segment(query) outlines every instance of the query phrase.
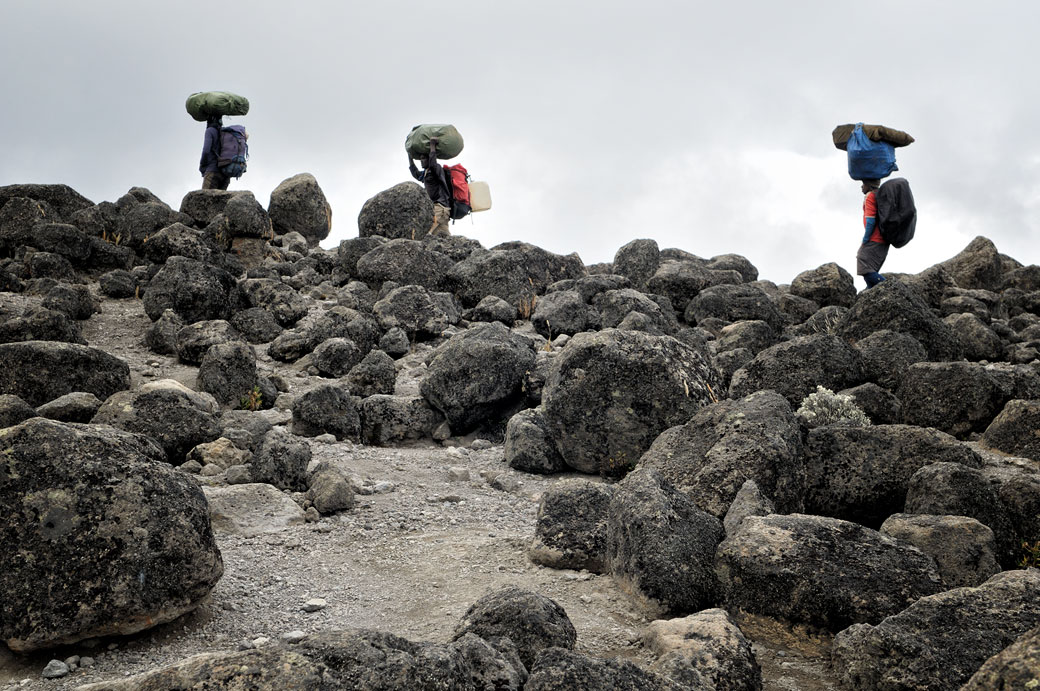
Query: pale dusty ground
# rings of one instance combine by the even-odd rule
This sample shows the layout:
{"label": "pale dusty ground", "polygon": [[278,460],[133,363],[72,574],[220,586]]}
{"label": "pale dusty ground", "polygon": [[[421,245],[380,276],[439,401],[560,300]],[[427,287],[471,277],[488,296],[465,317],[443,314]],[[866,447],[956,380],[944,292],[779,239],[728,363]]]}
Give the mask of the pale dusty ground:
{"label": "pale dusty ground", "polygon": [[[379,628],[413,640],[447,642],[458,619],[473,602],[492,589],[512,583],[547,595],[563,605],[578,631],[578,649],[599,656],[620,655],[644,663],[650,658],[638,645],[639,634],[648,621],[637,605],[606,576],[541,568],[527,560],[524,549],[533,534],[538,496],[557,479],[517,473],[506,466],[501,445],[481,450],[466,448],[473,441],[465,438],[458,449],[428,443],[408,448],[380,448],[311,442],[315,460],[333,460],[360,480],[392,482],[392,491],[358,497],[358,507],[342,515],[256,537],[217,534],[226,573],[205,603],[192,615],[132,637],[95,641],[24,658],[0,649],[0,688],[70,689],[80,684],[142,672],[200,652],[235,648],[240,641],[266,637],[276,641],[281,634],[296,630],[307,632],[354,627]],[[754,639],[768,689],[829,689],[837,686],[827,667],[828,642],[769,620],[742,618],[744,632]],[[169,376],[194,386],[195,369],[149,352],[141,344],[141,335],[149,323],[138,300],[105,301],[104,311],[85,323],[84,338],[92,345],[129,360],[135,383]],[[48,659],[90,654],[97,662],[60,680],[46,681],[39,676]],[[266,357],[261,364],[283,374],[295,391],[317,381]],[[521,484],[512,493],[493,489],[486,481],[500,472]],[[300,608],[310,598],[325,598],[326,609],[308,614]],[[450,480],[448,468],[467,468],[470,480]],[[0,306],[24,303],[24,297],[1,294]]]}

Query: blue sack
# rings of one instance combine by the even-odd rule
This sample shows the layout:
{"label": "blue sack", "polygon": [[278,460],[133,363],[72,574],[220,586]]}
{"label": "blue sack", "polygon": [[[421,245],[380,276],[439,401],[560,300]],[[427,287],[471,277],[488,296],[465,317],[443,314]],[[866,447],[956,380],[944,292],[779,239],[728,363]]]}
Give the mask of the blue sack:
{"label": "blue sack", "polygon": [[876,142],[870,139],[863,130],[862,123],[858,123],[847,142],[848,171],[851,178],[855,180],[865,180],[882,179],[898,169],[893,145],[883,141]]}

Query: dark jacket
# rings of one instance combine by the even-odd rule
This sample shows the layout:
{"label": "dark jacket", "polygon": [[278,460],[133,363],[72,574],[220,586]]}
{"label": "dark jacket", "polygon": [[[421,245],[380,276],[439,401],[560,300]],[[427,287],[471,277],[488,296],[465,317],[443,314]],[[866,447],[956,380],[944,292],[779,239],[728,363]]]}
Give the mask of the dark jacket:
{"label": "dark jacket", "polygon": [[209,124],[205,132],[204,143],[201,157],[199,171],[204,174],[218,171],[219,144],[220,134],[218,125]]}
{"label": "dark jacket", "polygon": [[427,167],[421,171],[415,167],[414,161],[410,161],[410,171],[414,178],[423,183],[430,198],[434,203],[451,208],[451,196],[443,167],[432,157]]}

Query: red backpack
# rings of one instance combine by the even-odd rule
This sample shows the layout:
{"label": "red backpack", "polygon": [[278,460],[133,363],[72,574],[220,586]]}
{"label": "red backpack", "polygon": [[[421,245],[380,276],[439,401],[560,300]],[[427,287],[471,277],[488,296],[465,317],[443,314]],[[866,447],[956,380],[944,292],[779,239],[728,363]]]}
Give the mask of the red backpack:
{"label": "red backpack", "polygon": [[471,212],[470,195],[468,181],[469,177],[467,170],[460,164],[455,165],[443,165],[452,201],[450,212],[450,219],[461,219]]}

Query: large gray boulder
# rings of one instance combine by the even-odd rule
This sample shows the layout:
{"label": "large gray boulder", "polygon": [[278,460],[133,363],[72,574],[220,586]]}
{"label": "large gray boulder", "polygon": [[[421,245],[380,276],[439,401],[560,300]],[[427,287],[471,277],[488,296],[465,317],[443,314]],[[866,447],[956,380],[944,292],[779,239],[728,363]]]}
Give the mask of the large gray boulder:
{"label": "large gray boulder", "polygon": [[142,247],[142,252],[152,263],[163,264],[175,255],[219,266],[223,259],[218,248],[208,241],[203,232],[190,227],[182,223],[175,223],[153,234]]}
{"label": "large gray boulder", "polygon": [[338,440],[358,440],[361,432],[361,421],[357,399],[353,397],[345,386],[339,383],[328,383],[319,385],[299,395],[294,402],[292,408],[293,423],[292,428],[293,433],[302,436],[316,436],[328,433],[335,435]]}
{"label": "large gray boulder", "polygon": [[678,329],[678,322],[674,315],[664,310],[660,304],[643,293],[630,288],[606,290],[592,297],[592,304],[599,314],[598,321],[602,329],[619,327],[633,313],[644,316],[656,332],[674,335]]}
{"label": "large gray boulder", "polygon": [[150,281],[143,302],[145,311],[153,321],[158,320],[165,309],[171,309],[188,323],[205,320],[223,319],[230,315],[229,293],[235,284],[234,278],[225,270],[204,262],[183,257],[174,256],[169,259],[163,267]]}
{"label": "large gray boulder", "polygon": [[528,317],[536,301],[535,297],[544,293],[548,285],[564,279],[575,279],[586,275],[585,267],[577,253],[564,256],[554,254],[533,245],[521,242],[509,242],[497,246],[489,250],[477,249],[452,267],[447,276],[447,285],[458,297],[464,307],[473,307],[488,295],[495,295],[522,309],[526,305]]}
{"label": "large gray boulder", "polygon": [[256,364],[256,357],[252,347],[239,341],[214,345],[208,349],[202,359],[197,377],[198,388],[212,395],[220,403],[225,406],[238,407],[243,399],[248,397],[258,383],[258,374]]}
{"label": "large gray boulder", "polygon": [[977,236],[958,255],[938,265],[950,274],[958,287],[968,289],[1000,290],[1004,281],[1004,261],[992,241],[982,236]]}
{"label": "large gray boulder", "polygon": [[857,293],[853,277],[844,269],[836,263],[831,262],[811,270],[804,271],[797,275],[790,285],[791,294],[812,300],[822,307],[831,306],[851,307],[855,301]]}
{"label": "large gray boulder", "polygon": [[178,357],[183,363],[199,365],[211,347],[222,344],[229,344],[241,341],[241,336],[226,320],[218,319],[195,322],[182,327],[177,331],[175,344]]}
{"label": "large gray boulder", "polygon": [[383,282],[392,281],[402,285],[418,285],[431,290],[442,290],[446,283],[446,277],[455,262],[446,255],[428,248],[424,243],[406,239],[396,239],[380,244],[359,258],[356,267],[356,274],[359,279],[378,288]]}
{"label": "large gray boulder", "polygon": [[799,514],[774,515],[764,517],[750,516],[744,519],[739,529],[720,544],[715,559],[716,569],[728,605],[749,612],[835,630],[860,622],[877,622],[902,610],[921,597],[942,590],[942,583],[933,560],[908,543],[904,543],[854,523],[824,517]]}
{"label": "large gray boulder", "polygon": [[910,690],[933,690],[958,689],[992,656],[997,654],[1040,623],[1040,570],[1030,570],[999,573],[979,587],[956,589],[922,598],[904,610],[873,625],[865,623],[852,626],[836,635],[832,648],[833,663],[845,688],[855,691],[873,691],[877,689]]}
{"label": "large gray boulder", "polygon": [[251,477],[255,483],[266,483],[285,490],[303,491],[307,489],[307,469],[312,457],[309,444],[305,441],[301,440],[279,428],[275,428],[266,433],[255,453],[250,468]]}
{"label": "large gray boulder", "polygon": [[86,345],[79,325],[65,313],[42,307],[30,307],[19,316],[0,322],[0,343],[13,343],[31,341],[56,341]]}
{"label": "large gray boulder", "polygon": [[504,444],[505,461],[514,469],[532,473],[550,474],[564,471],[566,467],[547,427],[542,410],[538,408],[531,408],[520,411],[509,419],[506,428]]}
{"label": "large gray boulder", "polygon": [[944,516],[903,514],[892,514],[882,525],[879,532],[910,543],[935,560],[944,583],[949,588],[980,585],[1001,570],[995,557],[995,538],[992,530],[975,519],[963,516]]}
{"label": "large gray boulder", "polygon": [[117,392],[129,388],[131,382],[129,366],[125,361],[98,349],[83,345],[48,341],[28,341],[16,343],[0,344],[0,393],[16,395],[32,406],[39,406],[63,395],[77,391],[91,393],[103,399]]}
{"label": "large gray boulder", "polygon": [[373,313],[381,328],[385,331],[396,327],[401,329],[413,339],[431,339],[439,336],[457,319],[448,314],[434,294],[421,285],[405,285],[393,290],[374,304]]}
{"label": "large gray boulder", "polygon": [[222,213],[228,201],[241,191],[234,191],[210,189],[204,190],[193,190],[186,193],[182,200],[179,211],[191,217],[198,226],[207,226],[218,214]]}
{"label": "large gray boulder", "polygon": [[534,310],[530,316],[530,320],[536,331],[546,338],[551,339],[562,334],[571,335],[584,331],[599,323],[598,316],[576,290],[562,290],[546,294],[536,300]]}
{"label": "large gray boulder", "polygon": [[302,318],[308,313],[309,305],[307,300],[290,286],[279,280],[266,278],[262,279],[247,279],[239,283],[238,291],[247,307],[262,308],[274,315],[279,324],[285,327],[291,326]]}
{"label": "large gray boulder", "polygon": [[720,271],[707,268],[703,260],[670,260],[661,262],[657,270],[647,281],[646,286],[649,291],[667,297],[678,312],[684,314],[690,301],[703,290],[713,285],[730,284],[740,284],[744,278],[736,271]]}
{"label": "large gray boulder", "polygon": [[212,219],[206,230],[213,234],[221,246],[227,246],[231,239],[243,238],[268,239],[272,236],[272,222],[267,212],[250,191],[243,191],[232,196],[227,202],[222,213]]}
{"label": "large gray boulder", "polygon": [[632,662],[618,658],[604,659],[588,656],[562,648],[550,648],[541,653],[530,670],[530,676],[523,691],[590,691],[594,690],[639,691],[707,691],[713,687],[707,685],[691,686],[686,683],[679,684],[664,676],[645,670]]}
{"label": "large gray boulder", "polygon": [[777,333],[781,330],[785,321],[783,316],[773,301],[760,287],[750,284],[718,285],[705,288],[690,300],[684,312],[684,320],[690,324],[697,324],[708,319],[717,319],[727,322],[747,320],[761,320],[767,322]]}
{"label": "large gray boulder", "polygon": [[928,354],[923,345],[915,338],[908,334],[884,329],[872,333],[858,340],[853,346],[862,355],[865,377],[885,388],[891,390],[897,389],[905,371],[910,365],[928,360]]}
{"label": "large gray boulder", "polygon": [[698,410],[687,423],[664,431],[640,459],[638,467],[655,470],[692,499],[699,508],[722,519],[745,481],[753,479],[760,490],[786,510],[800,509],[805,483],[802,456],[802,441],[799,423],[787,401],[774,391],[762,391],[737,400],[724,400]]}
{"label": "large gray boulder", "polygon": [[381,192],[366,201],[358,215],[358,228],[360,237],[380,236],[391,239],[422,240],[427,234],[433,222],[433,204],[423,187],[413,182],[404,182]]}
{"label": "large gray boulder", "polygon": [[902,405],[904,423],[935,428],[961,438],[966,438],[971,432],[983,432],[999,413],[1012,394],[1008,389],[1005,379],[992,374],[983,364],[963,362],[924,362],[913,364],[904,370],[897,393]]}
{"label": "large gray boulder", "polygon": [[861,384],[865,377],[862,356],[843,339],[829,333],[819,333],[782,342],[759,352],[752,361],[734,373],[730,385],[730,397],[739,398],[764,389],[772,389],[786,398],[793,408],[797,409],[804,398],[821,386],[835,391]]}
{"label": "large gray boulder", "polygon": [[713,606],[718,602],[719,590],[713,564],[714,554],[724,535],[721,521],[697,508],[692,501],[652,470],[636,470],[619,482],[611,497],[607,512],[606,569],[624,589],[641,599],[652,612],[680,614],[691,613]]}
{"label": "large gray boulder", "polygon": [[1040,400],[1019,400],[1010,400],[988,426],[982,436],[981,443],[987,447],[1010,455],[1024,457],[1040,462],[1040,436],[1036,433],[1040,426]]}
{"label": "large gray boulder", "polygon": [[377,446],[387,446],[409,440],[429,438],[444,421],[443,415],[432,408],[422,396],[376,394],[364,398],[360,405],[361,427],[361,439],[365,444]]}
{"label": "large gray boulder", "polygon": [[920,468],[939,461],[957,463],[970,468],[979,468],[983,464],[976,453],[947,434],[935,430],[903,425],[884,425],[864,427],[829,425],[810,430],[806,442],[804,463],[806,477],[805,512],[853,521],[876,528],[890,515],[902,511],[911,478]]}
{"label": "large gray boulder", "polygon": [[957,336],[963,356],[970,361],[997,361],[1003,359],[1005,352],[1005,346],[999,335],[975,314],[954,314],[944,318],[944,322],[950,327]]}
{"label": "large gray boulder", "polygon": [[157,442],[166,454],[168,462],[177,465],[183,462],[187,453],[196,445],[217,439],[220,435],[219,406],[214,398],[208,394],[195,392],[172,380],[157,380],[143,385],[131,391],[122,391],[108,397],[91,420],[92,424],[107,424],[126,431],[147,435]]}
{"label": "large gray boulder", "polygon": [[516,647],[520,659],[526,667],[532,666],[538,654],[548,648],[574,649],[577,637],[576,630],[563,608],[555,601],[543,595],[514,586],[507,586],[483,596],[468,609],[456,626],[451,638],[455,642],[470,633],[486,640],[504,638],[511,640]]}
{"label": "large gray boulder", "polygon": [[888,280],[860,294],[837,328],[841,336],[853,342],[858,341],[877,331],[886,330],[909,334],[922,344],[931,360],[939,361],[956,360],[960,355],[959,344],[952,331],[913,288],[899,281]]}
{"label": "large gray boulder", "polygon": [[268,210],[275,235],[283,235],[294,231],[306,238],[309,245],[314,246],[327,237],[331,229],[332,217],[332,210],[324,194],[313,175],[306,173],[301,173],[282,181],[271,193]]}
{"label": "large gray boulder", "polygon": [[605,569],[608,518],[614,486],[588,480],[568,479],[553,484],[542,495],[539,506],[534,537],[527,553],[533,562],[552,568],[579,570],[583,569],[596,573],[603,573]]}
{"label": "large gray boulder", "polygon": [[66,219],[76,212],[92,207],[93,203],[70,187],[63,184],[14,184],[0,187],[0,208],[4,207],[11,199],[19,197],[31,199],[38,202],[44,202],[56,210],[60,218]]}
{"label": "large gray boulder", "polygon": [[990,691],[994,689],[1028,689],[1040,686],[1040,626],[1023,635],[1012,644],[986,661],[963,687],[961,691]]}
{"label": "large gray boulder", "polygon": [[6,471],[0,475],[0,501],[7,509],[0,518],[0,547],[5,555],[5,567],[0,573],[4,602],[0,612],[0,637],[11,650],[25,652],[110,635],[128,635],[175,619],[196,607],[215,585],[223,573],[222,559],[213,537],[204,496],[192,479],[168,466],[159,447],[146,438],[101,425],[75,425],[35,418],[4,431],[0,443]]}
{"label": "large gray boulder", "polygon": [[570,467],[582,472],[622,475],[635,464],[657,436],[667,428],[686,422],[699,408],[713,401],[721,391],[720,374],[706,351],[669,336],[657,336],[635,331],[609,329],[596,333],[581,333],[572,338],[554,362],[543,392],[544,415],[557,447]]}
{"label": "large gray boulder", "polygon": [[652,239],[638,239],[630,242],[618,249],[616,253],[612,264],[614,273],[627,277],[635,289],[641,290],[645,287],[647,282],[656,272],[660,263],[660,252],[657,242]]}
{"label": "large gray boulder", "polygon": [[452,337],[436,352],[420,385],[420,393],[432,406],[444,414],[453,432],[464,433],[483,423],[492,422],[513,411],[524,399],[523,389],[526,373],[534,366],[535,354],[530,340],[511,332],[499,322],[478,324]]}
{"label": "large gray boulder", "polygon": [[658,658],[651,670],[678,683],[687,682],[687,670],[693,669],[708,686],[716,691],[762,691],[762,674],[751,643],[744,635],[731,616],[723,609],[707,609],[687,617],[653,621],[643,632],[642,641],[645,648],[656,654]]}

